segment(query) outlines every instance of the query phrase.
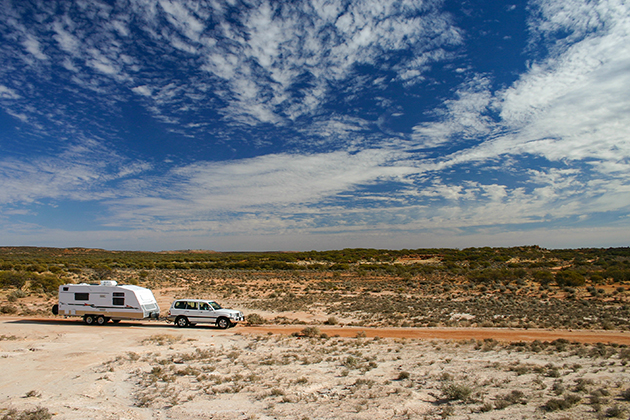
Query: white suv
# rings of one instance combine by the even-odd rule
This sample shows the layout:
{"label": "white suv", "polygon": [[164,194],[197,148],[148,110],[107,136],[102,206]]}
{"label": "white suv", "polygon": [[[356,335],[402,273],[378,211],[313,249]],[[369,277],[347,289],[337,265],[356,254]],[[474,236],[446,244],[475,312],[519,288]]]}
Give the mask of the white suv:
{"label": "white suv", "polygon": [[240,321],[244,321],[244,317],[242,312],[230,309],[224,309],[217,303],[211,300],[197,299],[180,299],[174,301],[169,310],[167,319],[175,323],[176,326],[181,327],[193,326],[198,323],[211,323],[222,329],[226,329],[234,326]]}

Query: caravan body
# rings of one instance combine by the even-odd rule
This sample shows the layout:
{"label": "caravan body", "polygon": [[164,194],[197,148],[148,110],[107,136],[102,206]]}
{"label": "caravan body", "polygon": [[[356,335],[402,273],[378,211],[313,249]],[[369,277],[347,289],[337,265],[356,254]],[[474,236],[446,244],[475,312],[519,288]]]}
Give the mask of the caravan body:
{"label": "caravan body", "polygon": [[86,324],[104,324],[111,320],[118,322],[123,319],[134,319],[159,318],[160,309],[151,290],[133,285],[119,285],[114,281],[103,281],[99,284],[67,284],[59,287],[59,305],[53,308],[53,313],[68,316],[82,316]]}

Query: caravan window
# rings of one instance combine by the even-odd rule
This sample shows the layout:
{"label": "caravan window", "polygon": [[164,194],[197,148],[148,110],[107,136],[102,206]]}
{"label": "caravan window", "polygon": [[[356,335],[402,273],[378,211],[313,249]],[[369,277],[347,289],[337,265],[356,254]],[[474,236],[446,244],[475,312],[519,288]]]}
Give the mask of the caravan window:
{"label": "caravan window", "polygon": [[75,293],[75,301],[89,301],[89,293]]}
{"label": "caravan window", "polygon": [[125,305],[124,298],[124,292],[114,292],[113,295],[113,305],[123,306]]}

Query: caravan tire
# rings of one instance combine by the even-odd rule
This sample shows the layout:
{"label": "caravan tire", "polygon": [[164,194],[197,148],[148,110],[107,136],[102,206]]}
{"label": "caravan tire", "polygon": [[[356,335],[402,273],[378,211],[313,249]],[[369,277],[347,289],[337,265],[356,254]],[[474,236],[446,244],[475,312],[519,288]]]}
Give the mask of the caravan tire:
{"label": "caravan tire", "polygon": [[105,325],[108,321],[108,319],[101,315],[96,318],[96,323],[99,325]]}
{"label": "caravan tire", "polygon": [[222,317],[217,320],[217,324],[215,325],[221,329],[227,329],[230,325],[231,324],[229,320],[226,318]]}
{"label": "caravan tire", "polygon": [[89,325],[93,325],[95,323],[95,319],[93,315],[84,315],[83,319],[85,323],[85,324]]}
{"label": "caravan tire", "polygon": [[181,328],[187,327],[189,326],[189,322],[187,318],[183,316],[181,316],[175,319],[175,325]]}

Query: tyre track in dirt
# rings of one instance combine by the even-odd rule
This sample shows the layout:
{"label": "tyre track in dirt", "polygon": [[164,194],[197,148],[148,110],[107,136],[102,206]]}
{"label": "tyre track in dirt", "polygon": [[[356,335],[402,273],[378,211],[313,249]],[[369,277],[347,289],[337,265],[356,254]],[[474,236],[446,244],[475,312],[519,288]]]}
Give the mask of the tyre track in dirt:
{"label": "tyre track in dirt", "polygon": [[[373,328],[351,327],[317,326],[321,332],[329,336],[354,337],[365,334],[365,337],[428,339],[464,340],[473,339],[477,340],[490,339],[507,342],[532,341],[551,341],[559,339],[584,343],[610,343],[630,345],[630,333],[621,331],[568,330],[520,329],[463,328]],[[280,326],[268,325],[269,326],[242,327],[237,331],[258,334],[270,333],[275,334],[286,334],[299,333],[307,326],[303,325]]]}

